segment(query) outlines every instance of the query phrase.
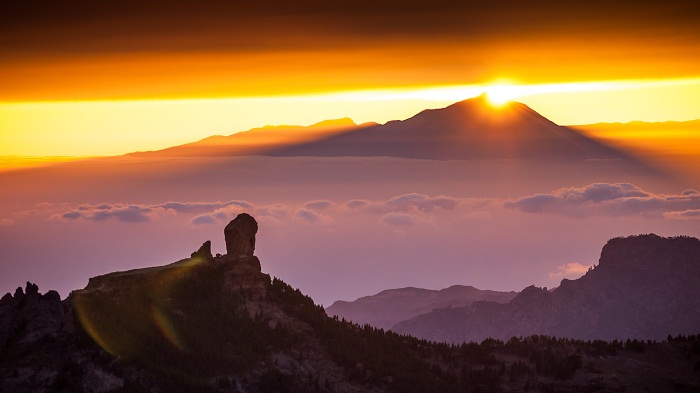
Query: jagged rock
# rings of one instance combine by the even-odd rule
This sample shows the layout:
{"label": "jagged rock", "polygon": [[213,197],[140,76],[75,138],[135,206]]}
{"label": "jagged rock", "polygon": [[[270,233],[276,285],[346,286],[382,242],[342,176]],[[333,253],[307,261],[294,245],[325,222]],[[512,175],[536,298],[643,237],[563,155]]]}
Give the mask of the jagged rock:
{"label": "jagged rock", "polygon": [[196,251],[191,254],[191,258],[202,258],[206,260],[212,260],[213,258],[211,250],[211,242],[212,241],[208,240],[207,241],[203,243],[201,247]]}
{"label": "jagged rock", "polygon": [[44,296],[47,300],[47,301],[56,302],[60,302],[61,300],[60,295],[57,291],[53,290],[49,290]]}
{"label": "jagged rock", "polygon": [[225,227],[224,231],[227,253],[230,256],[253,256],[255,248],[255,236],[258,229],[258,225],[255,219],[247,213],[241,213]]}
{"label": "jagged rock", "polygon": [[8,292],[1,298],[0,299],[0,307],[9,304],[13,301],[13,296]]}
{"label": "jagged rock", "polygon": [[50,291],[45,295],[40,294],[36,284],[27,282],[25,292],[19,287],[12,298],[7,293],[0,304],[0,351],[11,339],[23,345],[37,341],[47,336],[52,337],[56,336],[62,327],[65,313],[59,294],[55,291]]}
{"label": "jagged rock", "polygon": [[26,284],[25,292],[27,296],[31,296],[38,295],[38,286],[35,284],[28,282]]}

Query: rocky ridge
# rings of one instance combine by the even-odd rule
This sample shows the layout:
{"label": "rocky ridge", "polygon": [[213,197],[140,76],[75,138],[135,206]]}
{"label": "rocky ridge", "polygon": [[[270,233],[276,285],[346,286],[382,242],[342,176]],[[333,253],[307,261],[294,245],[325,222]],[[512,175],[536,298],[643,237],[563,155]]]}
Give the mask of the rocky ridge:
{"label": "rocky ridge", "polygon": [[19,286],[13,295],[7,293],[0,300],[0,309],[2,313],[0,317],[0,349],[5,347],[10,339],[19,337],[18,343],[24,345],[31,344],[40,340],[45,337],[57,337],[61,331],[68,328],[61,322],[68,310],[61,302],[60,295],[55,291],[49,291],[45,294],[40,294],[37,285],[27,282],[24,290]]}
{"label": "rocky ridge", "polygon": [[456,392],[471,391],[506,392],[532,391],[603,392],[644,389],[651,392],[696,391],[700,388],[700,336],[686,336],[660,343],[585,342],[541,336],[455,345],[435,343],[327,317],[323,309],[299,291],[261,271],[259,260],[253,254],[257,222],[247,214],[233,220],[225,235],[229,254],[212,256],[209,240],[189,257],[169,265],[107,274],[91,279],[86,288],[74,292],[63,302],[53,290],[42,295],[34,283],[0,299],[0,393],[45,392],[222,392],[241,393],[292,392]]}
{"label": "rocky ridge", "polygon": [[[0,302],[0,392],[81,391],[85,392],[142,391],[156,392],[215,391],[239,392],[256,391],[289,375],[315,373],[315,383],[333,387],[330,391],[365,391],[348,382],[343,370],[332,361],[314,337],[308,324],[290,315],[270,298],[291,288],[262,272],[258,258],[253,255],[257,223],[251,215],[241,214],[225,228],[226,255],[211,255],[211,241],[206,242],[188,258],[165,266],[117,272],[91,278],[85,289],[75,291],[63,302],[55,291],[40,295],[36,285],[28,283],[25,292],[19,288],[14,296],[7,293]],[[310,381],[297,381],[300,387]],[[306,356],[291,356],[292,352]]]}
{"label": "rocky ridge", "polygon": [[664,238],[653,234],[611,239],[603,248],[598,265],[578,280],[563,280],[557,290],[551,291],[533,286],[526,288],[507,304],[488,302],[476,302],[466,307],[439,309],[397,324],[391,329],[400,333],[413,335],[431,340],[452,342],[479,341],[489,337],[503,339],[536,334],[581,339],[624,339],[661,340],[669,335],[688,334],[700,330],[700,288],[697,284],[700,274],[700,240],[689,237]]}
{"label": "rocky ridge", "polygon": [[325,309],[328,315],[334,315],[361,324],[369,324],[384,329],[389,329],[399,322],[413,318],[428,313],[434,309],[450,307],[466,307],[477,301],[491,301],[499,303],[506,303],[513,299],[517,294],[516,292],[503,292],[487,290],[480,290],[471,286],[455,285],[441,290],[431,290],[419,288],[404,288],[385,290],[375,295],[362,297],[353,301],[337,301]]}

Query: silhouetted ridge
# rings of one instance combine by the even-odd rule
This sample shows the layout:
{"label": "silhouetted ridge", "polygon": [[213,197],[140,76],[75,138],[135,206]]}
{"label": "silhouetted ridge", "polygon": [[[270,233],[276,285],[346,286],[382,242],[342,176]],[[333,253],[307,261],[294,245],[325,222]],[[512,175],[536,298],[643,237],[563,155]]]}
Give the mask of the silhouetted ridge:
{"label": "silhouetted ridge", "polygon": [[510,102],[496,107],[483,95],[456,103],[444,108],[425,110],[408,119],[391,121],[383,125],[372,123],[357,125],[349,118],[324,121],[307,127],[297,126],[267,126],[225,136],[213,136],[194,142],[157,151],[132,153],[131,156],[155,157],[222,157],[260,155],[269,156],[361,157],[378,156],[442,160],[456,159],[465,160],[491,160],[514,159],[541,160],[564,162],[582,162],[586,160],[617,160],[633,165],[641,165],[621,152],[587,137],[573,129],[557,125],[522,103]]}
{"label": "silhouetted ridge", "polygon": [[389,329],[397,323],[429,312],[435,308],[458,307],[469,305],[477,301],[487,300],[502,303],[508,302],[515,296],[517,292],[502,292],[487,290],[480,290],[471,286],[456,285],[440,290],[431,290],[411,287],[405,288],[385,290],[375,295],[363,297],[351,302],[345,301],[337,301],[325,310],[330,315],[334,315],[361,324],[368,324],[385,329]]}
{"label": "silhouetted ridge", "polygon": [[559,126],[539,114],[524,104],[511,102],[499,107],[493,106],[482,96],[462,101],[441,109],[425,110],[406,120],[389,122],[383,125],[361,128],[308,143],[286,147],[265,154],[276,156],[387,156],[426,159],[525,159],[579,161],[590,159],[604,159],[631,160],[619,151],[588,138],[570,128]]}
{"label": "silhouetted ridge", "polygon": [[478,302],[470,307],[440,309],[397,324],[391,330],[433,340],[457,342],[483,339],[489,337],[505,339],[515,336],[541,334],[582,339],[662,339],[670,335],[687,334],[700,331],[700,288],[697,284],[700,274],[700,240],[685,236],[666,238],[651,234],[611,239],[603,248],[598,266],[576,280],[564,280],[553,292],[532,286],[523,290],[508,304]]}
{"label": "silhouetted ridge", "polygon": [[[189,257],[169,265],[112,273],[92,278],[85,289],[74,292],[63,302],[53,290],[44,295],[32,283],[0,298],[0,392],[121,392],[222,393],[315,392],[322,393],[503,392],[526,391],[532,386],[541,391],[606,391],[697,391],[700,386],[700,375],[692,370],[700,368],[700,337],[695,335],[670,337],[668,343],[649,343],[637,341],[590,342],[539,336],[453,345],[435,343],[329,317],[312,299],[282,281],[262,272],[257,257],[253,256],[257,221],[245,213],[228,223],[225,232],[228,254],[212,256],[209,240]],[[558,290],[551,294],[533,287],[525,290],[517,298],[554,298]],[[474,309],[488,308],[498,303],[475,302]]]}
{"label": "silhouetted ridge", "polygon": [[683,271],[699,270],[700,266],[694,266],[700,263],[700,240],[696,238],[687,236],[681,236],[665,238],[652,233],[643,235],[616,238],[609,240],[602,250],[599,267],[613,265],[625,265],[638,268],[660,270],[671,269]]}

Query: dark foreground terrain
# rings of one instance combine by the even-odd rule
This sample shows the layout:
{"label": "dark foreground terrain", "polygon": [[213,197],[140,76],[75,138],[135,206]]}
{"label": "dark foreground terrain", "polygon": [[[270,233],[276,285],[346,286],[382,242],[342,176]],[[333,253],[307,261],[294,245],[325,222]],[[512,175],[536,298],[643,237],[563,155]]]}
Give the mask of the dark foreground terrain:
{"label": "dark foreground terrain", "polygon": [[33,283],[0,299],[0,392],[467,392],[674,392],[700,392],[700,335],[670,337],[661,341],[620,340],[608,341],[588,341],[536,336],[455,344],[436,343],[330,317],[308,297],[281,281],[261,272],[259,260],[253,255],[257,223],[249,215],[239,215],[225,228],[227,255],[212,256],[209,241],[190,257],[166,266],[113,273],[91,279],[86,288],[74,292],[64,301],[53,290],[42,295]]}

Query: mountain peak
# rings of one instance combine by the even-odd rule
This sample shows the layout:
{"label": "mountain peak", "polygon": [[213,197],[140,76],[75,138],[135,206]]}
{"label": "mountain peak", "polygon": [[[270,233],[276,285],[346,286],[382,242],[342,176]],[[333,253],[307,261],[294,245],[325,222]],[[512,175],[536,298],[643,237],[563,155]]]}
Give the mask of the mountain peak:
{"label": "mountain peak", "polygon": [[425,110],[406,120],[389,122],[383,125],[361,126],[320,139],[271,151],[265,154],[275,156],[381,156],[438,160],[485,159],[490,160],[519,159],[582,163],[592,159],[612,159],[631,162],[628,157],[614,149],[587,137],[570,128],[559,126],[522,103],[511,101],[499,106],[492,103],[485,94],[452,104],[444,108]]}
{"label": "mountain peak", "polygon": [[358,125],[349,117],[343,117],[345,118],[333,119],[325,120],[314,124],[308,127],[313,128],[326,128],[349,127]]}
{"label": "mountain peak", "polygon": [[259,155],[271,156],[354,157],[394,157],[439,160],[507,160],[511,159],[583,163],[588,160],[615,160],[635,164],[634,160],[614,149],[586,136],[571,128],[559,126],[522,103],[511,101],[497,105],[485,93],[479,96],[463,100],[443,108],[425,110],[408,119],[392,121],[385,124],[367,123],[358,125],[348,117],[319,122],[310,126],[269,126],[236,133],[228,136],[209,137],[200,141],[153,152],[132,153],[137,156],[180,157],[213,157]]}
{"label": "mountain peak", "polygon": [[478,106],[492,110],[496,110],[511,106],[512,105],[525,105],[515,101],[509,100],[504,102],[500,104],[496,104],[486,91],[485,92],[477,96],[465,99],[452,105],[469,105]]}
{"label": "mountain peak", "polygon": [[662,237],[652,233],[625,237],[620,237],[609,240],[602,250],[599,267],[602,268],[624,266],[649,270],[665,270],[670,269],[688,271],[697,270],[696,262],[700,260],[700,240],[696,238],[687,236]]}
{"label": "mountain peak", "polygon": [[577,280],[564,280],[556,290],[550,291],[532,286],[526,288],[507,304],[481,303],[475,307],[437,310],[397,324],[391,329],[399,333],[415,335],[429,340],[458,342],[484,339],[488,337],[506,340],[511,337],[540,334],[581,339],[662,339],[669,335],[694,333],[700,325],[700,290],[696,282],[700,272],[700,240],[687,236],[667,237],[648,234],[610,239],[603,248],[599,265]]}
{"label": "mountain peak", "polygon": [[443,109],[460,110],[471,116],[480,117],[490,117],[494,120],[498,120],[502,122],[531,122],[535,120],[558,126],[525,104],[516,101],[510,100],[498,103],[493,100],[487,93],[482,93],[481,95],[463,100],[449,106]]}

